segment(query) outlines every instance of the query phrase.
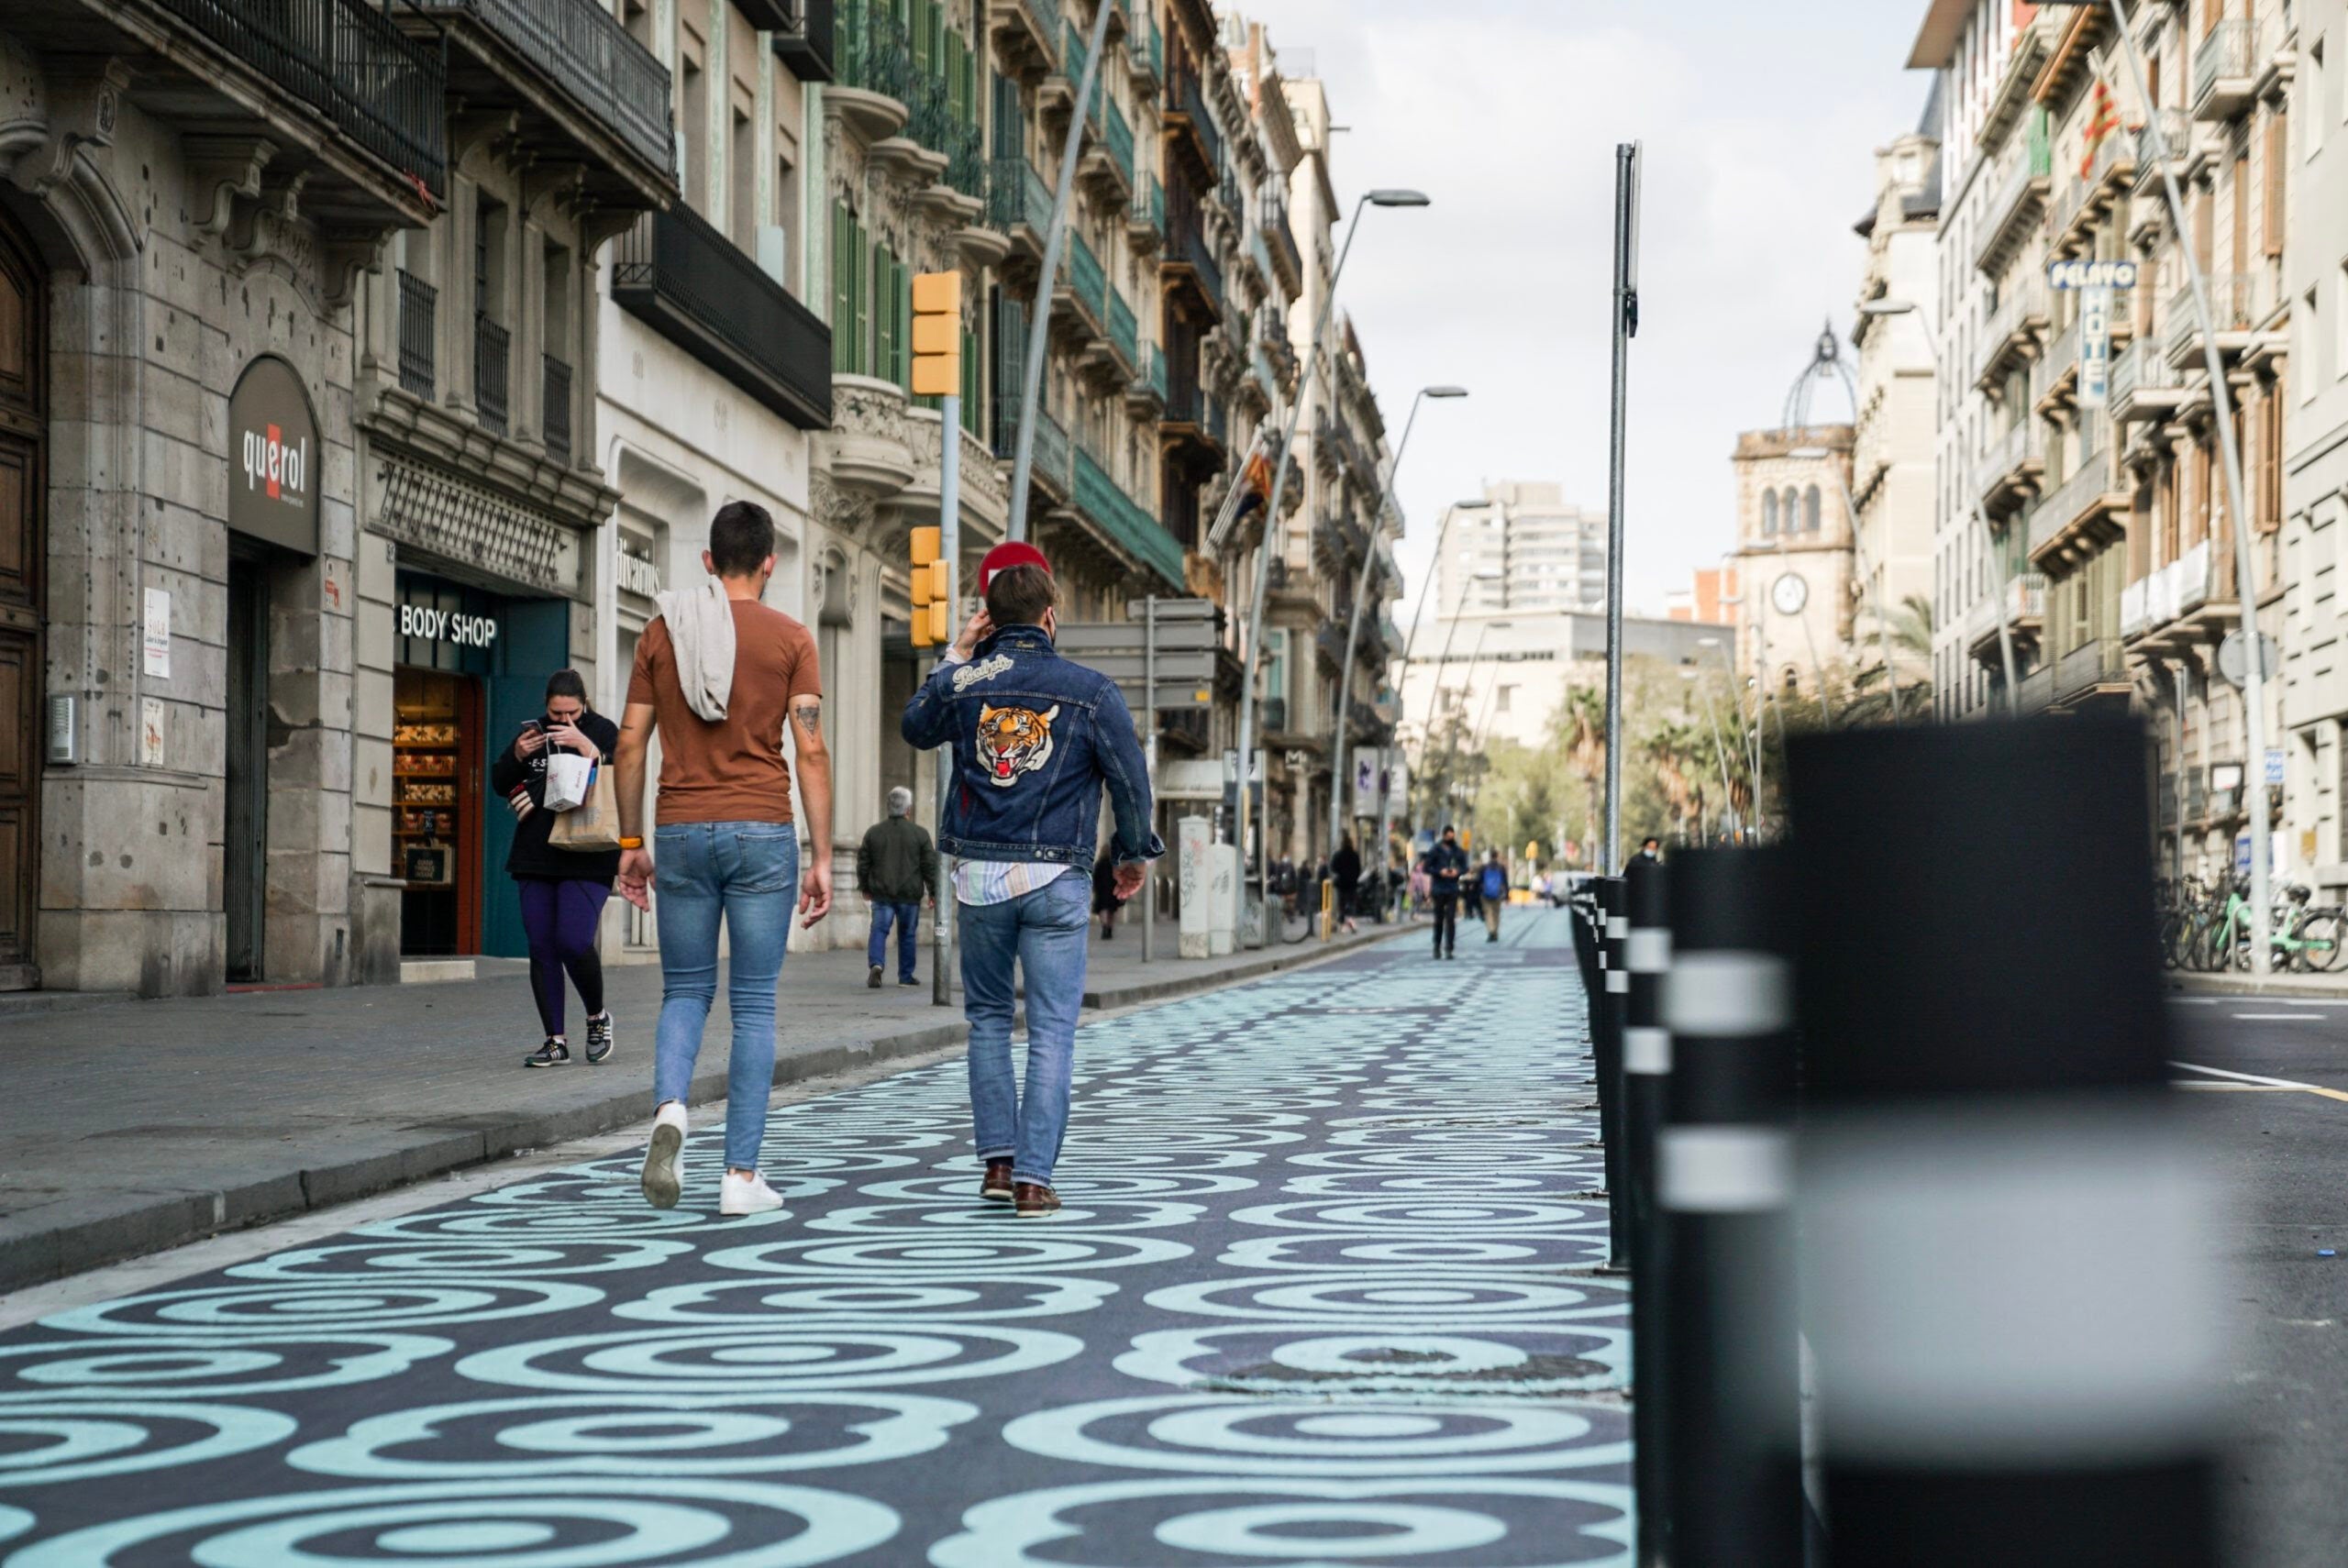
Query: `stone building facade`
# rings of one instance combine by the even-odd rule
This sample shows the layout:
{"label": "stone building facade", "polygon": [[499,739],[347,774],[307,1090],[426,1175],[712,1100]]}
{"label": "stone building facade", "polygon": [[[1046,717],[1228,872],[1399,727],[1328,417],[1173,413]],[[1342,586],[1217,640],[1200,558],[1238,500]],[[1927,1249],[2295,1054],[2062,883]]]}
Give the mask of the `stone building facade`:
{"label": "stone building facade", "polygon": [[1740,436],[1734,456],[1738,526],[1734,569],[1744,590],[1737,610],[1737,666],[1757,681],[1756,690],[1787,697],[1847,690],[1858,622],[1857,582],[1853,555],[1851,521],[1844,504],[1855,436],[1850,425],[1822,425],[1749,432]]}

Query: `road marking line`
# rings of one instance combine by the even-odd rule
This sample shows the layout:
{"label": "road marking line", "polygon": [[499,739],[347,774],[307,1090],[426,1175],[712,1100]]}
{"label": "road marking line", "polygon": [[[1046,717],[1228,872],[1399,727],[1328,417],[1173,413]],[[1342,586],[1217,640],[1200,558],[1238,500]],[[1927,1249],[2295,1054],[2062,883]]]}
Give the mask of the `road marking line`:
{"label": "road marking line", "polygon": [[2325,1014],[2301,1011],[2298,1012],[2262,1013],[2235,1013],[2231,1016],[2237,1021],[2325,1021]]}
{"label": "road marking line", "polygon": [[2348,1092],[2292,1080],[2230,1071],[2180,1061],[2171,1061],[2170,1066],[2185,1070],[2201,1073],[2246,1084],[2301,1091],[2348,1102]]}
{"label": "road marking line", "polygon": [[2172,1088],[2209,1091],[2256,1092],[2276,1093],[2299,1091],[2293,1086],[2225,1082],[2202,1080],[2171,1080]]}

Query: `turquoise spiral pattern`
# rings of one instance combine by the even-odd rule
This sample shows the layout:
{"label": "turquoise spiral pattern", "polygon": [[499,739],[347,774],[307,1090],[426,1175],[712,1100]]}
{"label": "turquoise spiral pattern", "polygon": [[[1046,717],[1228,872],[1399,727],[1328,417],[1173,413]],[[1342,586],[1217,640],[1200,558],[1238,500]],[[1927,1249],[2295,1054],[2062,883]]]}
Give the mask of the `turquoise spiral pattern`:
{"label": "turquoise spiral pattern", "polygon": [[0,1568],[789,1568],[828,1563],[948,1568],[1227,1568],[1235,1563],[1534,1568],[1630,1562],[1627,1293],[1605,1274],[1607,1216],[1580,1005],[1563,916],[1511,916],[1509,939],[1430,969],[1418,942],[1400,942],[1227,991],[1092,1022],[1082,1031],[1058,1221],[1024,1223],[977,1199],[961,1064],[925,1067],[776,1110],[760,1164],[786,1207],[746,1220],[714,1211],[724,1153],[714,1125],[687,1143],[685,1204],[655,1212],[639,1197],[635,1154],[598,1159],[0,1334]]}

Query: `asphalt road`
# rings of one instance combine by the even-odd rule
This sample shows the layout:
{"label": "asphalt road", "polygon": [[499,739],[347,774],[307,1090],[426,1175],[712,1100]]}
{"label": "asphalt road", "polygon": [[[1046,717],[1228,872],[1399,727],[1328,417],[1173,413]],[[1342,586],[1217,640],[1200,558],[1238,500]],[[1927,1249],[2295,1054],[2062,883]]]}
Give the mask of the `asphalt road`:
{"label": "asphalt road", "polygon": [[934,1564],[940,1568],[1193,1568],[1246,1561],[1501,1568],[1628,1561],[1624,1293],[1592,1271],[1606,1251],[1600,1175],[1565,915],[1513,915],[1504,943],[1463,940],[1457,962],[1435,964],[1408,938],[1315,968],[1084,1026],[1058,1220],[1024,1222],[977,1199],[959,1064],[921,1068],[779,1109],[761,1161],[790,1207],[746,1220],[716,1217],[716,1117],[688,1144],[686,1203],[662,1214],[642,1203],[629,1150],[338,1231],[315,1221],[263,1256],[65,1306],[0,1335],[0,1550],[11,1568],[257,1568],[327,1562],[530,1568]]}
{"label": "asphalt road", "polygon": [[2225,1490],[2240,1543],[2239,1562],[2253,1568],[2317,1568],[2348,1562],[2348,1005],[2264,998],[2189,999],[2176,1007],[2177,1081],[2202,1085],[2186,1098],[2231,1190],[2224,1258],[2232,1270],[2232,1362],[2243,1422]]}

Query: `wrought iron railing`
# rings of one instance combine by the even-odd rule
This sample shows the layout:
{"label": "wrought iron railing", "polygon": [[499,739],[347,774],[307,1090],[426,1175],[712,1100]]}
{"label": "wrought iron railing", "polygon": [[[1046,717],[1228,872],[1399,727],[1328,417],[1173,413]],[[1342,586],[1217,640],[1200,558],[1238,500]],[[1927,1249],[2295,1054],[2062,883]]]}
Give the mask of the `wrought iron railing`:
{"label": "wrought iron railing", "polygon": [[[2207,277],[2212,329],[2221,334],[2244,332],[2257,326],[2262,316],[2265,280],[2255,274],[2213,274]],[[2199,320],[2189,284],[2174,292],[2167,302],[2166,353],[2174,359],[2198,345]]]}
{"label": "wrought iron railing", "polygon": [[544,440],[549,454],[567,463],[572,455],[572,370],[568,363],[551,355],[543,356],[542,379]]}
{"label": "wrought iron railing", "polygon": [[1120,105],[1112,100],[1107,106],[1104,142],[1110,156],[1129,184],[1134,178],[1135,144],[1133,130]]}
{"label": "wrought iron railing", "polygon": [[991,164],[986,153],[982,130],[975,125],[957,125],[952,135],[948,167],[944,178],[950,188],[967,196],[991,203]]}
{"label": "wrought iron railing", "polygon": [[429,402],[437,392],[437,290],[430,284],[402,269],[397,273],[400,312],[398,326],[399,381],[404,390]]}
{"label": "wrought iron railing", "polygon": [[2154,131],[2156,127],[2161,143],[2172,161],[2187,157],[2190,149],[2190,124],[2183,110],[2164,107],[2133,132],[2135,166],[2141,182],[2150,173],[2156,175],[2158,161],[2155,156]]}
{"label": "wrought iron railing", "polygon": [[673,177],[675,159],[669,68],[621,27],[606,7],[589,0],[412,0],[424,12],[468,12],[555,81],[568,95],[589,109],[637,155]]}
{"label": "wrought iron railing", "polygon": [[1302,271],[1301,254],[1290,226],[1288,207],[1284,197],[1273,193],[1263,198],[1261,226],[1276,257],[1285,261],[1289,276],[1301,278]]}
{"label": "wrought iron railing", "polygon": [[1138,363],[1138,325],[1135,311],[1120,291],[1112,289],[1109,296],[1107,326],[1111,341],[1128,364]]}
{"label": "wrought iron railing", "polygon": [[2195,51],[2192,105],[2198,111],[2215,93],[2222,81],[2249,79],[2254,72],[2257,22],[2239,17],[2216,21]]}
{"label": "wrought iron railing", "polygon": [[446,199],[446,71],[437,53],[412,41],[376,6],[362,0],[279,0],[259,6],[247,0],[157,0],[160,5],[215,47],[260,73],[400,174],[412,176],[435,199]]}
{"label": "wrought iron railing", "polygon": [[1078,301],[1089,310],[1096,323],[1105,326],[1107,282],[1105,272],[1097,256],[1082,235],[1071,230],[1068,237],[1069,240],[1068,279]]}
{"label": "wrought iron railing", "polygon": [[1035,473],[1065,493],[1069,491],[1070,480],[1070,445],[1066,429],[1048,411],[1039,409],[1036,425],[1033,458]]}
{"label": "wrought iron railing", "polygon": [[1201,82],[1194,72],[1181,72],[1174,84],[1171,95],[1173,108],[1187,118],[1204,149],[1209,166],[1220,167],[1223,156],[1220,133],[1205,101]]}
{"label": "wrought iron railing", "polygon": [[1125,493],[1091,453],[1080,448],[1076,451],[1073,498],[1078,510],[1091,519],[1110,539],[1171,583],[1183,583],[1183,553],[1180,546],[1150,512]]}
{"label": "wrought iron railing", "polygon": [[667,212],[648,214],[615,247],[613,298],[766,405],[802,428],[827,428],[831,423],[832,329],[690,206],[681,204]]}
{"label": "wrought iron railing", "polygon": [[474,370],[476,403],[481,425],[496,434],[504,436],[509,428],[510,334],[507,329],[485,315],[476,315]]}
{"label": "wrought iron railing", "polygon": [[1168,391],[1166,360],[1157,345],[1147,340],[1138,343],[1135,374],[1132,384],[1135,390],[1153,394],[1162,405],[1167,402]]}
{"label": "wrought iron railing", "polygon": [[2027,414],[1991,445],[1975,468],[1975,491],[1986,495],[2004,483],[2026,460],[2043,458],[2043,423]]}
{"label": "wrought iron railing", "polygon": [[1224,296],[1222,271],[1202,232],[1192,227],[1176,237],[1175,259],[1189,266],[1194,271],[1210,299],[1220,312]]}
{"label": "wrought iron railing", "polygon": [[904,22],[870,0],[854,0],[842,6],[837,16],[838,83],[842,85],[879,94],[912,106],[915,79],[909,32]]}
{"label": "wrought iron railing", "polygon": [[1048,226],[1054,194],[1043,177],[1024,156],[996,158],[991,162],[988,179],[989,223],[1002,232],[1024,225],[1041,236]]}
{"label": "wrought iron railing", "polygon": [[1144,226],[1162,234],[1165,226],[1165,193],[1163,185],[1153,171],[1142,171],[1137,174],[1131,200],[1129,222],[1139,226]]}

